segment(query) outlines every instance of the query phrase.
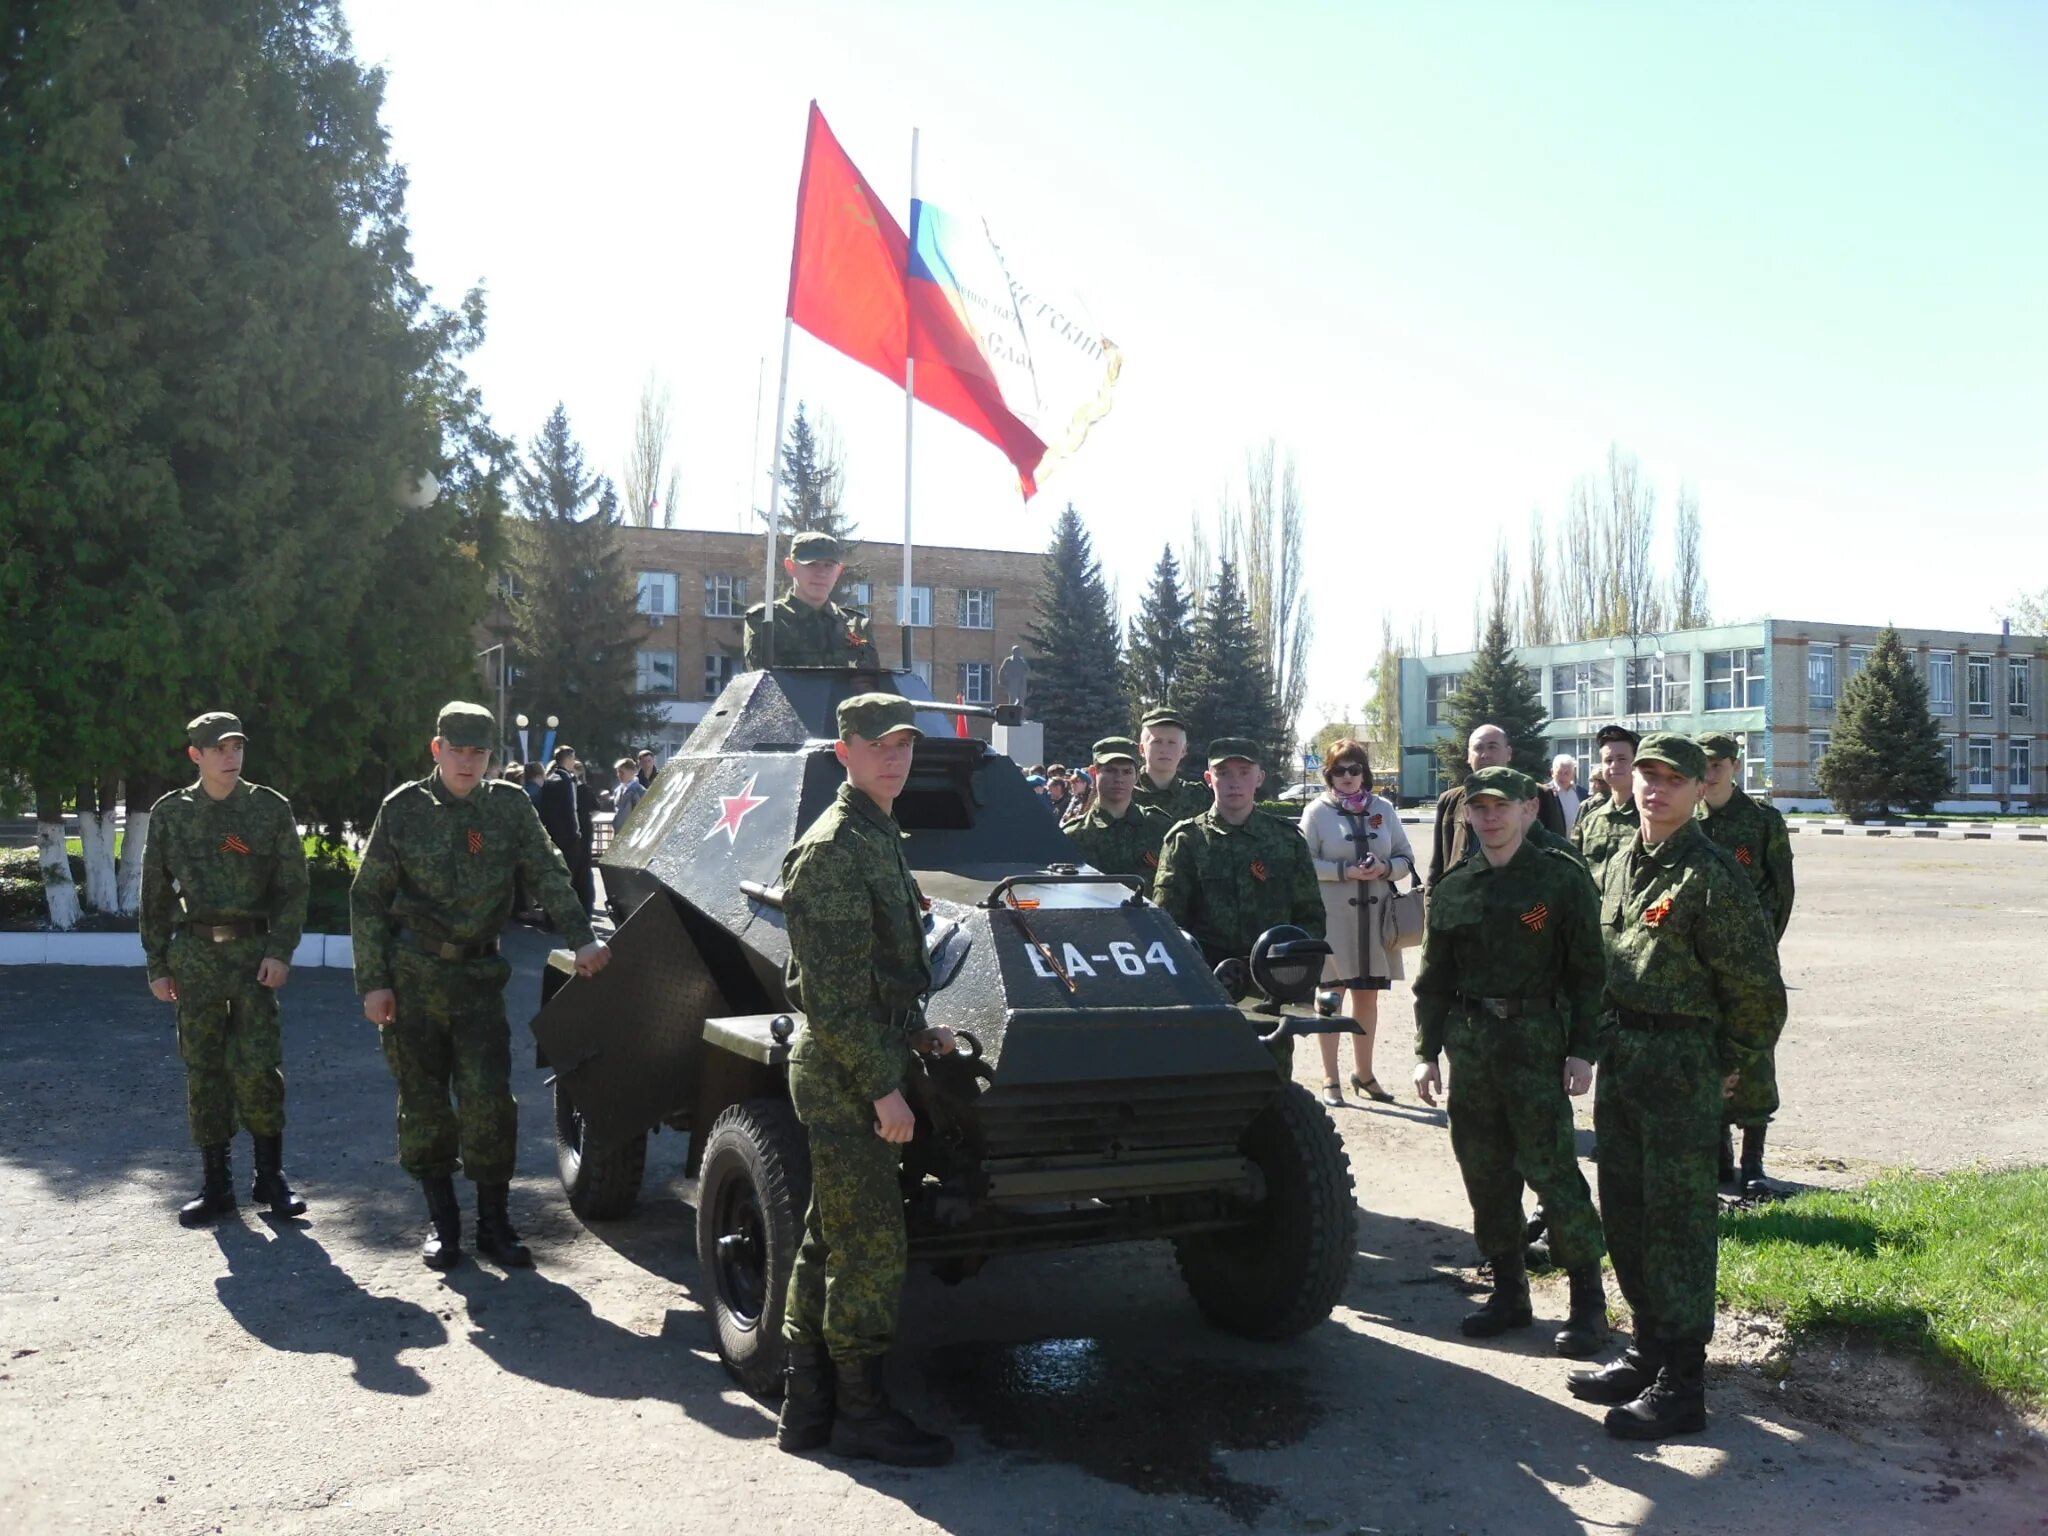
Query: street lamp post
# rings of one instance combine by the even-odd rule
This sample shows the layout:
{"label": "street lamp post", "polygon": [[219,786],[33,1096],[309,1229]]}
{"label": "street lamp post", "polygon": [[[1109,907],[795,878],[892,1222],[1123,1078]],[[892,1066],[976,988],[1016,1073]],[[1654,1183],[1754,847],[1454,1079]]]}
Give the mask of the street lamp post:
{"label": "street lamp post", "polygon": [[497,674],[497,704],[496,723],[501,735],[501,768],[505,741],[506,715],[507,652],[505,642],[500,642],[475,654],[479,660],[495,653],[498,657]]}

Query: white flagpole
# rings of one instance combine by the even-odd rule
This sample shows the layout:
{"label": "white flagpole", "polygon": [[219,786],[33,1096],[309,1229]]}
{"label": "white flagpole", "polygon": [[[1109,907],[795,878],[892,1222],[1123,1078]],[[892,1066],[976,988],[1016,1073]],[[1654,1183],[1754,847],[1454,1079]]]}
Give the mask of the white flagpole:
{"label": "white flagpole", "polygon": [[786,399],[794,319],[786,314],[778,392],[775,434],[772,441],[769,471],[771,481],[765,542],[763,600],[767,605],[765,631],[765,665],[772,666],[774,661],[774,620],[776,552],[779,529],[779,503],[780,489],[779,456],[785,425]]}
{"label": "white flagpole", "polygon": [[[912,553],[912,430],[914,418],[914,358],[909,355],[909,338],[906,334],[905,386],[906,390],[905,434],[903,571],[899,602],[902,669],[907,672],[913,669],[911,631],[913,580]],[[918,129],[913,126],[910,183],[912,206],[911,231],[912,245],[903,277],[907,295],[910,276],[908,261],[914,258],[917,218]]]}

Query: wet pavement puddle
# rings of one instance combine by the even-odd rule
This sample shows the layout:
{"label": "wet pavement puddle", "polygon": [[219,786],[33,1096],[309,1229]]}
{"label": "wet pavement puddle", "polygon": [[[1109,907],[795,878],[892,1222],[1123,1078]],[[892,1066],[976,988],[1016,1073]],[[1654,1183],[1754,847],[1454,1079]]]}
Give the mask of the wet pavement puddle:
{"label": "wet pavement puddle", "polygon": [[1019,1344],[970,1342],[936,1348],[926,1362],[928,1384],[961,1418],[975,1423],[990,1447],[1042,1460],[1058,1461],[1149,1495],[1178,1495],[1203,1499],[1250,1525],[1279,1497],[1280,1490],[1231,1476],[1218,1453],[1275,1449],[1300,1442],[1324,1414],[1324,1406],[1299,1369],[1247,1367],[1223,1360],[1160,1359],[1156,1349],[1089,1338],[1054,1338]]}

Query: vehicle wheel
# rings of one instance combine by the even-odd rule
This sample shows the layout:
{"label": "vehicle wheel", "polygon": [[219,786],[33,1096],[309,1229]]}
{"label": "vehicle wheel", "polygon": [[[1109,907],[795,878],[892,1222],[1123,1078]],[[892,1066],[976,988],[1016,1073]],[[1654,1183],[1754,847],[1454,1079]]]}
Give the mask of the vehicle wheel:
{"label": "vehicle wheel", "polygon": [[1178,1266],[1194,1300],[1209,1321],[1230,1331],[1258,1339],[1282,1339],[1303,1332],[1328,1317],[1348,1277],[1356,1245],[1356,1212],[1348,1157],[1332,1122],[1302,1086],[1289,1082],[1246,1131],[1239,1148],[1261,1170],[1267,1193],[1258,1220],[1246,1228],[1175,1238]]}
{"label": "vehicle wheel", "polygon": [[583,1142],[583,1122],[566,1085],[558,1079],[553,1089],[559,1177],[574,1213],[588,1221],[622,1217],[634,1206],[644,1176],[647,1142],[645,1133],[601,1154],[586,1152]]}
{"label": "vehicle wheel", "polygon": [[782,1100],[756,1099],[727,1108],[711,1126],[699,1175],[697,1222],[700,1283],[721,1362],[748,1392],[762,1399],[779,1399],[785,1351],[781,1328],[789,1277],[802,1236],[811,1183],[808,1141],[792,1107]]}

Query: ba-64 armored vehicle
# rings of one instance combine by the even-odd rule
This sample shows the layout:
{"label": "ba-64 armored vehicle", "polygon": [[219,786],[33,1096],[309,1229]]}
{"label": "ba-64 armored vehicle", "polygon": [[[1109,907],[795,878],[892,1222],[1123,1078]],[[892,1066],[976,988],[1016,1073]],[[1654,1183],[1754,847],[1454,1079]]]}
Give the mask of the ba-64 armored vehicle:
{"label": "ba-64 armored vehicle", "polygon": [[[551,964],[533,1031],[553,1076],[561,1174],[573,1208],[588,1219],[623,1216],[638,1195],[649,1132],[665,1125],[689,1135],[687,1168],[696,1174],[701,1295],[726,1367],[757,1395],[778,1392],[781,1305],[808,1198],[807,1140],[788,1100],[785,1061],[802,1019],[784,989],[788,945],[777,885],[785,852],[844,782],[833,748],[836,703],[855,692],[893,690],[920,699],[923,736],[895,812],[924,898],[933,983],[926,1016],[957,1031],[960,1053],[907,1066],[918,1130],[905,1152],[903,1182],[911,1257],[958,1279],[997,1255],[1135,1239],[1171,1240],[1193,1300],[1215,1324],[1255,1338],[1289,1337],[1325,1319],[1344,1285],[1354,1248],[1355,1213],[1348,1160],[1327,1116],[1304,1089],[1276,1072],[1275,1044],[1319,1025],[1282,1009],[1311,995],[1326,946],[1277,929],[1251,958],[1210,971],[1195,943],[1127,882],[1075,867],[1073,849],[1011,759],[954,732],[953,709],[930,704],[914,674],[776,669],[735,678],[619,831],[601,867],[619,925],[608,969],[582,980]],[[1241,1010],[1248,968],[1265,1001]]]}

